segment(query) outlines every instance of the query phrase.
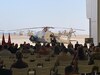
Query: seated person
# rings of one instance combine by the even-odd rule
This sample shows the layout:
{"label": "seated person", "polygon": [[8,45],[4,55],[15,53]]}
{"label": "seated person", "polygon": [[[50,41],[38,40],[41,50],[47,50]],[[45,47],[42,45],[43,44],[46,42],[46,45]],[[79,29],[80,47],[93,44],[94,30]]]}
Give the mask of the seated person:
{"label": "seated person", "polygon": [[0,75],[12,75],[12,71],[8,69],[4,69],[3,67],[4,67],[3,61],[0,56]]}
{"label": "seated person", "polygon": [[11,56],[13,54],[8,50],[8,46],[7,45],[3,45],[5,46],[0,50],[0,56]]}
{"label": "seated person", "polygon": [[66,50],[62,50],[57,57],[56,63],[60,64],[60,63],[68,61],[69,57],[71,57],[70,60],[71,58],[72,60],[72,56],[69,56],[66,52]]}
{"label": "seated person", "polygon": [[80,74],[74,73],[74,69],[72,65],[68,65],[70,66],[66,66],[65,69],[65,75],[78,75]]}
{"label": "seated person", "polygon": [[66,60],[68,57],[66,52],[64,51],[66,50],[62,50],[59,54],[58,56],[58,60],[65,61],[66,61]]}
{"label": "seated person", "polygon": [[28,66],[28,64],[23,61],[22,58],[23,56],[21,52],[19,50],[16,54],[17,61],[11,65],[11,68],[27,68]]}
{"label": "seated person", "polygon": [[70,65],[66,67],[65,68],[65,75],[72,75],[74,70],[72,66]]}
{"label": "seated person", "polygon": [[94,59],[99,60],[100,60],[100,48],[98,47],[96,47],[94,51],[94,53],[93,51],[91,55]]}
{"label": "seated person", "polygon": [[97,75],[95,74],[99,75],[96,73],[99,73],[99,67],[97,66],[93,66],[92,68],[91,75]]}
{"label": "seated person", "polygon": [[41,46],[40,50],[38,52],[39,54],[44,55],[48,55],[50,52],[50,48],[45,46]]}
{"label": "seated person", "polygon": [[3,60],[1,59],[1,55],[0,58],[0,69],[4,68],[3,67]]}

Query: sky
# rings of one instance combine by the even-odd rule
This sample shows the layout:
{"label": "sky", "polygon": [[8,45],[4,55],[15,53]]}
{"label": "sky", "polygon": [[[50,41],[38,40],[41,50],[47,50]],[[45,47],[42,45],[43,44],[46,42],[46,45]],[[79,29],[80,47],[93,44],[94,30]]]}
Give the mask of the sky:
{"label": "sky", "polygon": [[75,33],[83,34],[87,34],[89,33],[89,29],[88,20],[86,16],[86,0],[0,0],[0,30],[6,30],[19,29],[23,28],[40,27],[46,26],[61,27],[72,28],[79,29],[83,29],[86,31],[78,31]]}

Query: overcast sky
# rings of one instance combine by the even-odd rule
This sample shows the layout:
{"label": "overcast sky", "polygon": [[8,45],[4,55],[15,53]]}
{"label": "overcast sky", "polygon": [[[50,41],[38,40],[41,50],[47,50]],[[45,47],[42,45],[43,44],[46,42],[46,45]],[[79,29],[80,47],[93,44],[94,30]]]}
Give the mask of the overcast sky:
{"label": "overcast sky", "polygon": [[76,33],[88,34],[89,33],[88,30],[89,32],[88,20],[86,16],[86,0],[0,0],[0,30],[4,30],[17,29],[24,28],[37,27],[46,26],[61,27],[72,28],[83,29],[86,31],[77,31]]}

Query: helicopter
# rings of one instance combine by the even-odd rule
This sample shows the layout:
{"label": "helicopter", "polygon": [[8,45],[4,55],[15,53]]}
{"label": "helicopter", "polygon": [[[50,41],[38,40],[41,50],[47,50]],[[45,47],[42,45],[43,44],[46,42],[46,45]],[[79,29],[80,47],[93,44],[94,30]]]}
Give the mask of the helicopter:
{"label": "helicopter", "polygon": [[[29,36],[29,40],[34,43],[35,42],[42,42],[40,43],[49,42],[50,43],[52,38],[54,38],[58,41],[56,42],[62,42],[66,43],[64,42],[68,43],[72,40],[71,39],[73,33],[76,38],[76,33],[75,35],[76,30],[85,31],[81,29],[77,29],[69,28],[61,27],[57,28],[59,27],[53,27],[45,26],[43,27],[38,27],[28,28],[16,29],[17,32],[18,31],[22,32],[20,31],[24,30],[28,30],[27,35]],[[51,30],[48,29],[59,29],[59,28],[63,30],[64,29],[66,29],[62,32],[60,32],[60,31],[56,33],[51,31]],[[39,29],[39,28],[43,30],[38,31],[35,33],[32,31],[30,30],[33,29],[31,30],[35,29]],[[15,31],[15,30],[9,30],[11,31]],[[69,31],[66,31],[67,30]]]}
{"label": "helicopter", "polygon": [[50,35],[54,33],[48,30],[51,29],[49,28],[54,29],[54,27],[49,27],[45,26],[47,27],[39,27],[44,29],[41,30],[43,31],[38,31],[35,35],[31,35],[29,39],[31,42],[43,42],[41,43],[46,42],[50,42]]}
{"label": "helicopter", "polygon": [[[57,39],[59,42],[63,42],[63,43],[70,43],[71,41],[77,41],[77,40],[72,40],[71,38],[72,38],[72,35],[74,34],[74,37],[76,37],[75,31],[76,32],[76,30],[79,30],[79,31],[84,31],[83,29],[63,28],[62,29],[65,29],[61,32],[60,30],[57,34],[54,35],[57,37]],[[61,28],[61,27],[60,27]]]}

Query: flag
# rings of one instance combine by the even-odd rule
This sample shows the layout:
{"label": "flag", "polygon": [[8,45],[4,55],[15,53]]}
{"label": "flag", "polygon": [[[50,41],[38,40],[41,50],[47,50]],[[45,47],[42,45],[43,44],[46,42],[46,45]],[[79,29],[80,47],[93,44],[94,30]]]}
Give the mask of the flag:
{"label": "flag", "polygon": [[11,45],[11,39],[10,34],[9,32],[8,39],[8,45]]}
{"label": "flag", "polygon": [[3,32],[2,41],[2,46],[4,46],[6,42],[5,41],[5,37]]}

